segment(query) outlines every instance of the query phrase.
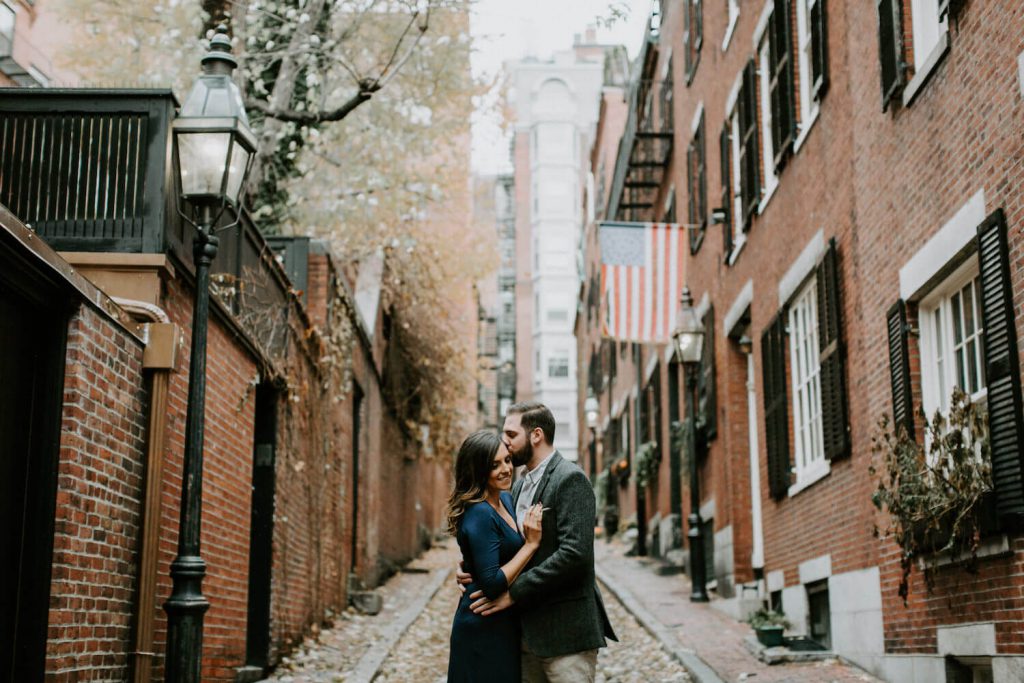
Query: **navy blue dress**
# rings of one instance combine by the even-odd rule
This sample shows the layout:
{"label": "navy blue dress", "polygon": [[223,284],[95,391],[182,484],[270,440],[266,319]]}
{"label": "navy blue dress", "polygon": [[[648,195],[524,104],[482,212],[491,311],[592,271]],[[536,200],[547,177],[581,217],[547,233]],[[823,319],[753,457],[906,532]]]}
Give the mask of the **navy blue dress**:
{"label": "navy blue dress", "polygon": [[[462,552],[464,569],[473,576],[474,582],[468,586],[461,598],[454,618],[450,642],[450,654],[447,683],[472,683],[482,681],[489,683],[520,683],[521,636],[519,614],[515,607],[484,617],[470,611],[471,593],[480,590],[490,599],[497,598],[509,588],[501,566],[511,560],[524,544],[523,538],[485,501],[468,506],[458,527],[457,540]],[[502,491],[499,499],[515,520],[511,495]]]}

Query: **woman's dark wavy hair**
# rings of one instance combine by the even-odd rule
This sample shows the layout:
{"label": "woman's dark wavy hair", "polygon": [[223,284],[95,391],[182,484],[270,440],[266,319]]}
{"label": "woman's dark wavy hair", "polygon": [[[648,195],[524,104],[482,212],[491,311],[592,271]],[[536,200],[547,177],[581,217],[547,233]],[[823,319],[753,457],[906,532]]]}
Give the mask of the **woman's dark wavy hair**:
{"label": "woman's dark wavy hair", "polygon": [[447,532],[452,535],[457,534],[458,524],[468,505],[485,500],[487,483],[489,478],[494,457],[502,443],[498,435],[492,431],[480,430],[468,436],[461,445],[455,460],[454,475],[454,487],[447,504]]}

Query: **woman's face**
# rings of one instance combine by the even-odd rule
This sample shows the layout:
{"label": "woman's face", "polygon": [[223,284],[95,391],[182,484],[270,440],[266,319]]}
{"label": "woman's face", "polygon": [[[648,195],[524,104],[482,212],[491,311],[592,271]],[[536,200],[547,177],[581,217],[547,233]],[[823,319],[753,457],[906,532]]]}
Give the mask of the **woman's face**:
{"label": "woman's face", "polygon": [[509,490],[511,486],[513,469],[511,457],[505,445],[503,443],[499,447],[492,461],[487,485],[490,492],[493,493]]}

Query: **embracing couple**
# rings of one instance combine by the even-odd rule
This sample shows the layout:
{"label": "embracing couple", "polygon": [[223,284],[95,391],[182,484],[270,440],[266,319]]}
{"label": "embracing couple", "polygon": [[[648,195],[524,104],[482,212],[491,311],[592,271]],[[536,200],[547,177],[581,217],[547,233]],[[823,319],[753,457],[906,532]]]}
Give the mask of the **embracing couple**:
{"label": "embracing couple", "polygon": [[[554,450],[555,418],[544,404],[526,402],[510,406],[503,428],[503,438],[489,431],[476,431],[462,443],[455,461],[455,485],[448,504],[448,530],[456,537],[462,553],[461,570],[456,573],[463,592],[453,621],[448,672],[448,683],[594,682],[598,648],[606,646],[605,638],[616,640],[595,581],[594,556],[595,497],[590,482],[581,469]],[[513,467],[525,465],[524,475],[512,486]]]}

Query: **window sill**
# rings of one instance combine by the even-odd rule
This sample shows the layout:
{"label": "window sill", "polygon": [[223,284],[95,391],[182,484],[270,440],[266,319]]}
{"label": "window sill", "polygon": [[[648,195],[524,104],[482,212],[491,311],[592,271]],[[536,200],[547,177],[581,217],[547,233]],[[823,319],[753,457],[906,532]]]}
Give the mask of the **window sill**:
{"label": "window sill", "polygon": [[938,65],[949,51],[949,34],[947,29],[940,38],[937,44],[919,70],[903,89],[902,100],[904,107],[909,107],[917,95],[934,72]]}
{"label": "window sill", "polygon": [[801,125],[801,130],[794,144],[794,155],[798,153],[804,142],[818,119],[820,112],[820,104],[816,102],[814,108],[808,118],[808,121],[806,125]]}
{"label": "window sill", "polygon": [[728,48],[735,31],[736,26],[738,22],[739,14],[738,12],[731,17],[722,43],[722,51],[725,52]]}
{"label": "window sill", "polygon": [[824,478],[830,474],[830,462],[823,458],[803,472],[799,473],[797,482],[790,486],[787,493],[788,497],[792,497]]}
{"label": "window sill", "polygon": [[[983,539],[978,546],[976,555],[978,559],[999,557],[1013,554],[1013,549],[1010,547],[1008,535],[1002,533],[986,539]],[[937,566],[945,566],[953,564],[954,562],[949,552],[942,552],[937,555],[936,560]],[[918,561],[919,567],[923,569],[925,566],[925,559],[921,557]],[[962,555],[958,561],[962,561],[965,559]]]}
{"label": "window sill", "polygon": [[763,215],[769,202],[774,195],[779,185],[777,177],[775,177],[771,185],[765,188],[765,195],[761,200],[758,207],[757,215]]}
{"label": "window sill", "polygon": [[727,265],[732,266],[735,264],[743,248],[747,242],[746,233],[741,232],[739,239],[735,242],[731,251],[727,259]]}

